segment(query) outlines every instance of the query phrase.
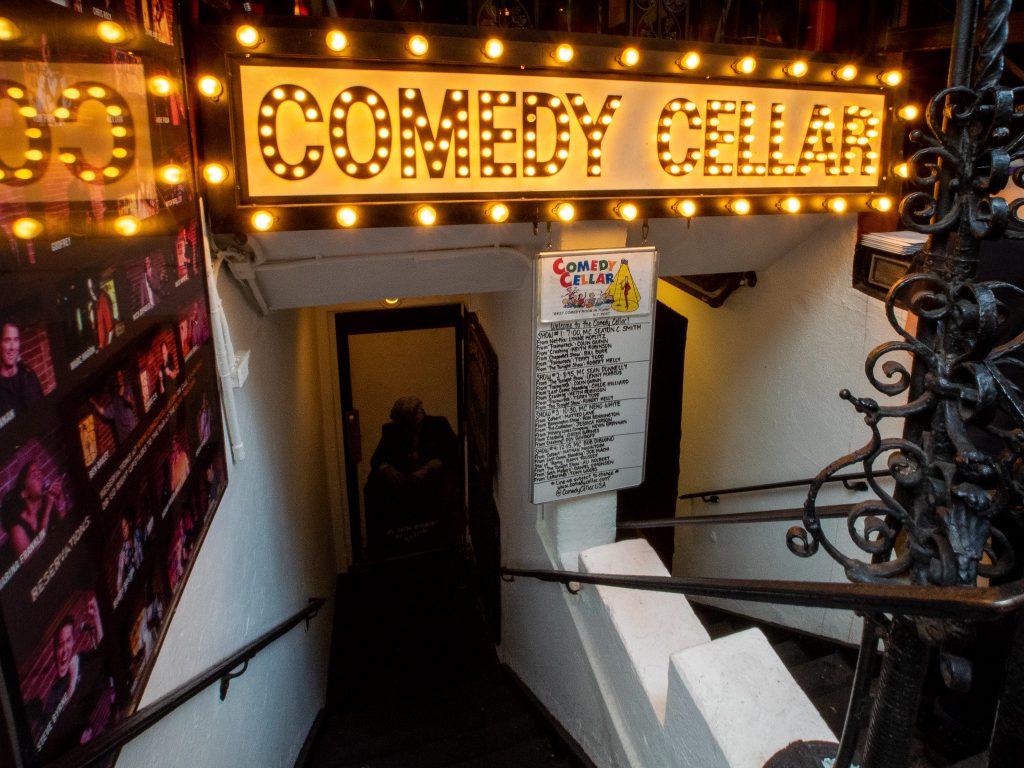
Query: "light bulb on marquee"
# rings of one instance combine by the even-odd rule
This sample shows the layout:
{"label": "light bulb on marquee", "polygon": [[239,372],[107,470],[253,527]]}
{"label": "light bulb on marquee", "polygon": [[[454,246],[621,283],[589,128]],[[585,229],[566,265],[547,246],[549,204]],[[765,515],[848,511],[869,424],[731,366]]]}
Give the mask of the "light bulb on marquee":
{"label": "light bulb on marquee", "polygon": [[342,32],[338,30],[333,30],[328,33],[326,37],[326,44],[329,49],[336,53],[342,52],[347,47],[348,43],[347,36]]}
{"label": "light bulb on marquee", "polygon": [[500,223],[504,222],[508,219],[510,211],[506,204],[498,203],[486,208],[486,214],[490,220],[496,223]]}
{"label": "light bulb on marquee", "polygon": [[851,64],[847,64],[836,68],[833,72],[833,75],[836,79],[848,82],[856,78],[858,72],[857,67]]}
{"label": "light bulb on marquee", "polygon": [[159,75],[149,78],[148,83],[148,87],[151,93],[158,96],[168,96],[174,89],[174,84],[168,77]]}
{"label": "light bulb on marquee", "polygon": [[197,85],[199,92],[208,98],[215,100],[223,93],[223,86],[220,80],[214,76],[210,75],[205,75],[198,78]]}
{"label": "light bulb on marquee", "polygon": [[695,202],[691,200],[683,200],[673,205],[672,210],[678,215],[688,218],[693,218],[697,211],[697,207]]}
{"label": "light bulb on marquee", "polygon": [[421,57],[425,55],[429,48],[429,44],[426,38],[421,35],[415,35],[410,37],[406,46],[408,51],[414,56]]}
{"label": "light bulb on marquee", "polygon": [[501,57],[504,51],[504,46],[501,40],[494,38],[489,38],[486,42],[483,48],[483,52],[486,57],[491,60],[495,60]]}
{"label": "light bulb on marquee", "polygon": [[914,120],[919,116],[920,110],[916,105],[908,104],[902,107],[897,111],[897,115],[902,119],[908,121]]}
{"label": "light bulb on marquee", "polygon": [[560,202],[553,207],[553,212],[557,218],[564,222],[571,222],[575,217],[575,208],[571,203],[565,202]]}
{"label": "light bulb on marquee", "polygon": [[801,207],[801,201],[796,197],[786,197],[778,203],[778,208],[787,213],[798,213]]}
{"label": "light bulb on marquee", "polygon": [[743,198],[728,201],[726,204],[727,209],[738,215],[746,215],[750,213],[751,209],[751,204],[747,199]]}
{"label": "light bulb on marquee", "polygon": [[623,220],[629,222],[633,221],[637,218],[639,211],[635,203],[621,203],[614,208],[614,211],[617,216]]}
{"label": "light bulb on marquee", "polygon": [[701,56],[695,51],[688,52],[676,62],[678,67],[682,69],[691,71],[697,69],[701,63]]}
{"label": "light bulb on marquee", "polygon": [[265,210],[260,210],[253,213],[250,220],[254,229],[263,232],[270,230],[273,226],[276,220],[273,214]]}
{"label": "light bulb on marquee", "polygon": [[783,69],[786,75],[796,78],[804,77],[808,73],[809,69],[807,62],[803,60],[798,60],[785,65]]}
{"label": "light bulb on marquee", "polygon": [[259,46],[263,41],[259,32],[253,25],[242,25],[236,29],[236,40],[243,46],[247,48],[254,48]]}
{"label": "light bulb on marquee", "polygon": [[341,207],[336,214],[336,219],[339,225],[345,228],[349,228],[355,225],[358,220],[358,215],[355,209],[350,207]]}
{"label": "light bulb on marquee", "polygon": [[226,168],[223,164],[217,163],[207,163],[203,169],[203,174],[204,178],[209,184],[216,185],[222,184],[227,178],[228,173]]}
{"label": "light bulb on marquee", "polygon": [[633,47],[629,47],[620,52],[616,60],[623,66],[628,67],[632,67],[639,63],[640,55],[639,50]]}
{"label": "light bulb on marquee", "polygon": [[887,197],[877,197],[869,200],[869,206],[875,210],[882,212],[887,212],[891,210],[893,206],[893,202],[891,198]]}
{"label": "light bulb on marquee", "polygon": [[185,171],[182,166],[174,164],[169,164],[161,167],[158,172],[158,177],[161,182],[168,185],[174,185],[181,184],[185,178]]}
{"label": "light bulb on marquee", "polygon": [[575,52],[571,45],[563,43],[557,46],[552,55],[555,60],[561,63],[566,64],[573,60]]}
{"label": "light bulb on marquee", "polygon": [[902,80],[902,73],[897,70],[890,70],[879,74],[878,79],[883,84],[892,87],[899,85]]}
{"label": "light bulb on marquee", "polygon": [[826,201],[825,205],[828,210],[834,213],[840,214],[846,212],[848,208],[848,204],[845,198],[839,197],[831,198]]}
{"label": "light bulb on marquee", "polygon": [[756,70],[757,62],[755,58],[751,56],[745,56],[733,62],[732,69],[737,73],[747,75],[751,74]]}
{"label": "light bulb on marquee", "polygon": [[437,212],[432,206],[422,206],[416,210],[416,218],[419,223],[424,226],[433,226],[437,221]]}

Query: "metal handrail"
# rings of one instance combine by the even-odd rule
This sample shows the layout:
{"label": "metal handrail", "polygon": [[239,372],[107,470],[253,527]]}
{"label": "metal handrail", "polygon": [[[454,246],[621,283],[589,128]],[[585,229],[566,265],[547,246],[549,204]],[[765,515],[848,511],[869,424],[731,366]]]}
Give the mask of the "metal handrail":
{"label": "metal handrail", "polygon": [[[746,486],[687,493],[677,496],[681,500],[698,498],[707,503],[718,503],[718,496],[740,493],[752,492],[810,485],[817,478],[806,478],[797,480],[783,481]],[[868,489],[866,484],[862,482],[855,482],[852,486],[850,481],[862,481],[869,478],[892,477],[889,472],[874,472],[872,473],[853,473],[829,477],[823,483],[840,482],[849,490],[864,491]]]}
{"label": "metal handrail", "polygon": [[521,577],[565,584],[574,592],[573,584],[586,584],[675,593],[691,596],[725,598],[754,602],[884,613],[897,613],[909,616],[947,617],[951,615],[974,619],[994,619],[1024,607],[1024,579],[995,587],[927,586],[880,583],[844,583],[730,579],[699,577],[669,577],[598,574],[559,570],[502,568],[501,572],[506,581]]}
{"label": "metal handrail", "polygon": [[[621,530],[638,530],[676,527],[685,525],[784,522],[803,519],[803,508],[788,508],[784,509],[741,513],[724,513],[671,518],[663,518],[634,521],[619,521],[616,526]],[[853,505],[847,504],[818,507],[816,511],[817,517],[823,519],[842,518],[847,517]]]}
{"label": "metal handrail", "polygon": [[220,682],[220,694],[222,701],[227,693],[230,680],[244,673],[250,659],[304,620],[308,626],[326,602],[325,598],[310,598],[308,605],[229,656],[193,677],[147,706],[140,709],[122,721],[105,730],[94,739],[45,764],[44,768],[86,768],[129,742],[213,683]]}

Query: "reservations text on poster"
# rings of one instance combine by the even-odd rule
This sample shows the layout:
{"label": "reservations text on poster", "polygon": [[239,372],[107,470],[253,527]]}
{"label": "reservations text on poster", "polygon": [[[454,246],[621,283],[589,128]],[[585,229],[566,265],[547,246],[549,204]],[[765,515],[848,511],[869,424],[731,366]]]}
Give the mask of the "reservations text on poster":
{"label": "reservations text on poster", "polygon": [[533,500],[535,504],[639,485],[643,479],[645,442],[656,283],[656,250],[650,247],[541,253],[537,266],[538,310],[534,349]]}

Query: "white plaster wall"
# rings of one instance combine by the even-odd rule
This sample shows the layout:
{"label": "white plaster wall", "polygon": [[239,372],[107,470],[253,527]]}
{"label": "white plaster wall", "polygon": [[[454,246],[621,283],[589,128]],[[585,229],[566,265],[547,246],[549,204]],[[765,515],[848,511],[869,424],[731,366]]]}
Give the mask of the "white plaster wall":
{"label": "white plaster wall", "polygon": [[330,601],[307,632],[301,624],[252,660],[245,675],[232,681],[226,701],[220,702],[215,684],[124,748],[118,763],[122,768],[223,768],[227,766],[291,767],[325,697],[335,573],[325,486],[320,465],[323,452],[313,319],[310,313],[292,311],[257,317],[225,272],[218,281],[236,348],[251,350],[251,375],[244,387],[236,392],[246,459],[229,467],[229,483],[180,601],[143,698],[144,705],[231,653],[304,606],[309,597],[322,596]]}
{"label": "white plaster wall", "polygon": [[[757,287],[736,291],[722,308],[714,309],[662,282],[659,297],[689,319],[684,376],[680,492],[688,492],[813,477],[830,462],[867,443],[871,433],[853,407],[837,397],[842,388],[884,402],[888,399],[871,389],[864,374],[864,358],[875,345],[896,336],[886,321],[881,303],[851,288],[851,269],[856,233],[856,216],[822,217],[805,217],[817,223],[811,235],[786,255],[758,271]],[[791,555],[785,545],[785,532],[793,523],[693,526],[679,529],[674,567],[675,575],[846,581],[842,570],[822,551],[807,561]],[[848,612],[722,601],[724,607],[844,640],[857,641],[860,623]],[[719,505],[680,501],[678,515],[705,514],[801,507],[806,489],[722,497]],[[845,503],[863,498],[836,485],[822,495],[822,504]],[[825,529],[837,540],[846,541],[845,520],[825,522]]]}

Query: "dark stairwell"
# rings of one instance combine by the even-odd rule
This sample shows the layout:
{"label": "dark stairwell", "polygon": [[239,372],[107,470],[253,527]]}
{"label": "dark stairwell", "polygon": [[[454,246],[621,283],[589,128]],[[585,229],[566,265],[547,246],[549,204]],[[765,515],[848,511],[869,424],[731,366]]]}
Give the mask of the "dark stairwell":
{"label": "dark stairwell", "polygon": [[512,677],[497,661],[492,634],[483,622],[463,551],[449,549],[361,567],[339,580],[327,705],[319,731],[304,768],[532,768],[581,768],[587,764],[578,759]]}

